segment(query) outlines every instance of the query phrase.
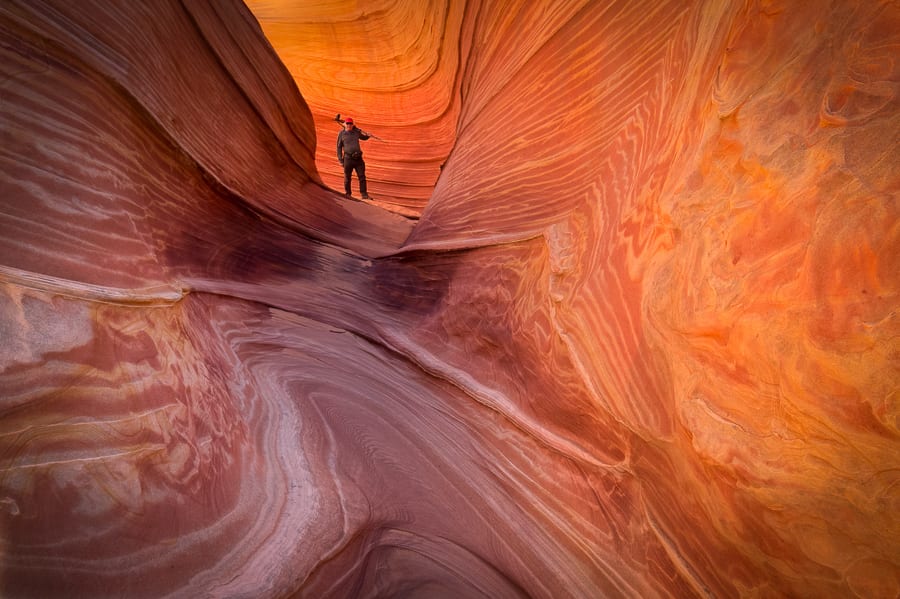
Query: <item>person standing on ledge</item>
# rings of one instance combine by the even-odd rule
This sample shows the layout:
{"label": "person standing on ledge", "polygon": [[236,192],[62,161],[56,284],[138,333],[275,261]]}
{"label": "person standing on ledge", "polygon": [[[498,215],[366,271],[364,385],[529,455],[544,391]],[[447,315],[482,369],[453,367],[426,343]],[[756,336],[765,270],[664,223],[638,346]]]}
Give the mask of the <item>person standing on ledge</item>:
{"label": "person standing on ledge", "polygon": [[337,156],[344,168],[344,180],[345,196],[351,198],[351,178],[353,170],[356,170],[361,195],[363,199],[369,199],[365,174],[365,165],[361,148],[360,141],[369,139],[369,135],[356,128],[352,118],[347,117],[344,122],[344,128],[339,134],[337,140]]}

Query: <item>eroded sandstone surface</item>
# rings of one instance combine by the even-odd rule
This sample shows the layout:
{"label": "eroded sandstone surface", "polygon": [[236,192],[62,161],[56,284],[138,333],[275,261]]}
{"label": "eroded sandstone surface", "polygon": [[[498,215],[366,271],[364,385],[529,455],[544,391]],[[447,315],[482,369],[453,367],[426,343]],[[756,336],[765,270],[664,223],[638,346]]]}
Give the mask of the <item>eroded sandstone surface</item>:
{"label": "eroded sandstone surface", "polygon": [[[0,595],[6,597],[897,597],[900,592],[900,325],[897,314],[900,279],[900,8],[893,2],[435,2],[299,3],[259,0],[133,2],[6,0],[0,8]],[[373,204],[343,199],[334,156],[337,112],[349,113],[386,142],[365,142]]]}

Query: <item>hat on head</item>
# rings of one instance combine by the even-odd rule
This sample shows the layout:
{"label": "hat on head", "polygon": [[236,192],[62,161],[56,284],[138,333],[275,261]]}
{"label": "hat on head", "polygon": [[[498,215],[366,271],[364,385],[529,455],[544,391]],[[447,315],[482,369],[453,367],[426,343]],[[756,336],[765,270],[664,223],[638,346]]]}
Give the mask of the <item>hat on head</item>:
{"label": "hat on head", "polygon": [[352,117],[347,117],[345,120],[345,124],[353,124],[354,122],[354,121]]}

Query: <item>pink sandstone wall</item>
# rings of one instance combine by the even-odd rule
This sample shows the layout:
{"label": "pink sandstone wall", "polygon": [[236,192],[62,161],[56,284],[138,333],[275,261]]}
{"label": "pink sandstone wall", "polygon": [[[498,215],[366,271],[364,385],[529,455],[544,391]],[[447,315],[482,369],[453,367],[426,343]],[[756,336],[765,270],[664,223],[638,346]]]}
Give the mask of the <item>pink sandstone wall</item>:
{"label": "pink sandstone wall", "polygon": [[[900,8],[893,2],[458,2],[300,2],[215,0],[139,2],[6,0],[0,10],[0,597],[897,597],[900,593],[900,301]],[[373,203],[344,200],[334,153],[339,111],[386,140],[365,142]]]}

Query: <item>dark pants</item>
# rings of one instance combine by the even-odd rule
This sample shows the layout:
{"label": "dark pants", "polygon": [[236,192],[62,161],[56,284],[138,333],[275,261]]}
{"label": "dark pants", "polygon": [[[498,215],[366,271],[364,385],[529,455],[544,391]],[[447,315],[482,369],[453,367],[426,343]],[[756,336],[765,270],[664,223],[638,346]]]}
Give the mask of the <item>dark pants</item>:
{"label": "dark pants", "polygon": [[345,155],[343,159],[344,175],[344,183],[345,193],[351,195],[351,180],[352,172],[355,168],[358,177],[360,194],[363,196],[367,196],[367,184],[365,174],[365,165],[364,161],[361,157],[354,159],[349,155]]}

